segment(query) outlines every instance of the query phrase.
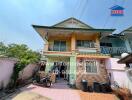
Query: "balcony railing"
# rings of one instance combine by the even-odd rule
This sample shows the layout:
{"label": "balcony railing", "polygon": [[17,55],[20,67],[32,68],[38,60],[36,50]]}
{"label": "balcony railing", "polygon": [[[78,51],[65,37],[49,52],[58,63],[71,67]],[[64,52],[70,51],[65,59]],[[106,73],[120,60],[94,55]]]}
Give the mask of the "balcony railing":
{"label": "balcony railing", "polygon": [[97,48],[90,48],[78,47],[76,50],[79,52],[92,53],[96,53],[97,52]]}
{"label": "balcony railing", "polygon": [[125,52],[127,52],[127,49],[124,47],[105,47],[101,46],[100,49],[101,47],[101,53],[106,54],[119,55]]}
{"label": "balcony railing", "polygon": [[48,51],[68,51],[67,48],[67,46],[60,46],[62,47],[58,46],[49,46]]}
{"label": "balcony railing", "polygon": [[92,53],[96,53],[98,48],[98,45],[97,44],[93,42],[89,42],[87,45],[79,46],[76,47],[76,50],[79,52]]}

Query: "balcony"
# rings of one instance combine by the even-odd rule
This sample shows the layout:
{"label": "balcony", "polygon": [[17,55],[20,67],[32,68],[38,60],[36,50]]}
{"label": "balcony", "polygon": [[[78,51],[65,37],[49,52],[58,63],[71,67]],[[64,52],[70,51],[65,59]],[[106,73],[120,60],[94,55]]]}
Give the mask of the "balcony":
{"label": "balcony", "polygon": [[68,51],[68,47],[66,46],[58,46],[50,45],[48,49],[48,51],[59,51],[64,52]]}
{"label": "balcony", "polygon": [[70,54],[72,54],[70,50],[69,51],[67,45],[66,47],[64,46],[60,46],[60,47],[52,45],[49,45],[47,50],[44,50],[43,53],[44,56],[53,56],[51,57],[56,56],[54,57],[59,56],[68,56],[68,57],[72,55]]}
{"label": "balcony", "polygon": [[76,51],[78,52],[87,53],[96,53],[97,52],[97,48],[87,48],[81,47],[77,47]]}
{"label": "balcony", "polygon": [[124,47],[105,47],[101,46],[100,49],[101,47],[101,53],[106,54],[108,54],[120,56],[122,53],[127,52],[127,49]]}
{"label": "balcony", "polygon": [[98,49],[98,47],[97,43],[93,42],[89,42],[85,43],[80,44],[79,42],[76,48],[76,49],[78,52],[87,53],[97,53]]}

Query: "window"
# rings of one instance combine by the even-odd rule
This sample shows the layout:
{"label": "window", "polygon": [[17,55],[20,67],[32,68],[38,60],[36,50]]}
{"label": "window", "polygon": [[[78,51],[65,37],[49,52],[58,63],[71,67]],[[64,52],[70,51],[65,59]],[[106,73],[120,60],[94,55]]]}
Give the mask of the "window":
{"label": "window", "polygon": [[106,43],[102,42],[101,41],[100,46],[112,47],[112,43]]}
{"label": "window", "polygon": [[66,51],[66,41],[54,41],[53,51]]}
{"label": "window", "polygon": [[91,73],[97,73],[97,61],[93,60],[88,60],[90,61],[86,61],[86,72]]}
{"label": "window", "polygon": [[92,48],[96,47],[94,46],[94,42],[91,40],[77,40],[77,42],[76,46],[79,47]]}

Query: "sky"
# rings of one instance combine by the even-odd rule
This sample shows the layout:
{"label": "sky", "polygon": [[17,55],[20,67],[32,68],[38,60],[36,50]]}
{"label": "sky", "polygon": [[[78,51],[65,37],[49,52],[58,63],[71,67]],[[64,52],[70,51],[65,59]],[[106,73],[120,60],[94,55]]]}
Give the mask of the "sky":
{"label": "sky", "polygon": [[[49,26],[53,25],[68,18],[73,17],[74,17],[95,28],[113,28],[117,30],[113,33],[117,33],[116,34],[129,27],[132,26],[132,0],[0,0],[0,41],[4,42],[6,44],[16,43],[20,44],[24,44],[28,45],[28,47],[34,50],[39,51],[44,48],[44,42],[37,32],[32,28],[32,24]],[[120,17],[114,17],[110,15],[110,8],[115,5],[119,5],[125,8],[124,11],[124,16]]]}

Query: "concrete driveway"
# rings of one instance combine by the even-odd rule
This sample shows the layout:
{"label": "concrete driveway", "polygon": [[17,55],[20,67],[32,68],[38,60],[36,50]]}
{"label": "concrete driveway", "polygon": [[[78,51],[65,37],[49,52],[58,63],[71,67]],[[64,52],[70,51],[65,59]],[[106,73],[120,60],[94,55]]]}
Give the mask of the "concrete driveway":
{"label": "concrete driveway", "polygon": [[[49,99],[54,100],[118,100],[115,95],[111,94],[96,93],[92,93],[84,92],[80,90],[77,90],[69,88],[66,84],[66,83],[61,82],[57,83],[56,83],[50,88],[41,87],[36,85],[31,84],[20,89],[21,91],[22,92],[11,97],[15,99],[12,100],[25,100],[25,99],[25,96],[23,95],[20,94],[24,94],[26,90],[26,95],[28,91],[31,95],[32,92],[34,95],[36,94],[40,95],[36,97],[40,97],[41,96],[46,97],[46,99],[42,99],[41,97],[41,100],[51,100]],[[28,98],[26,100],[38,100],[40,99],[28,99]],[[18,98],[20,99],[16,99],[16,97]],[[26,96],[27,98],[29,96]],[[20,97],[18,96],[21,95]]]}

